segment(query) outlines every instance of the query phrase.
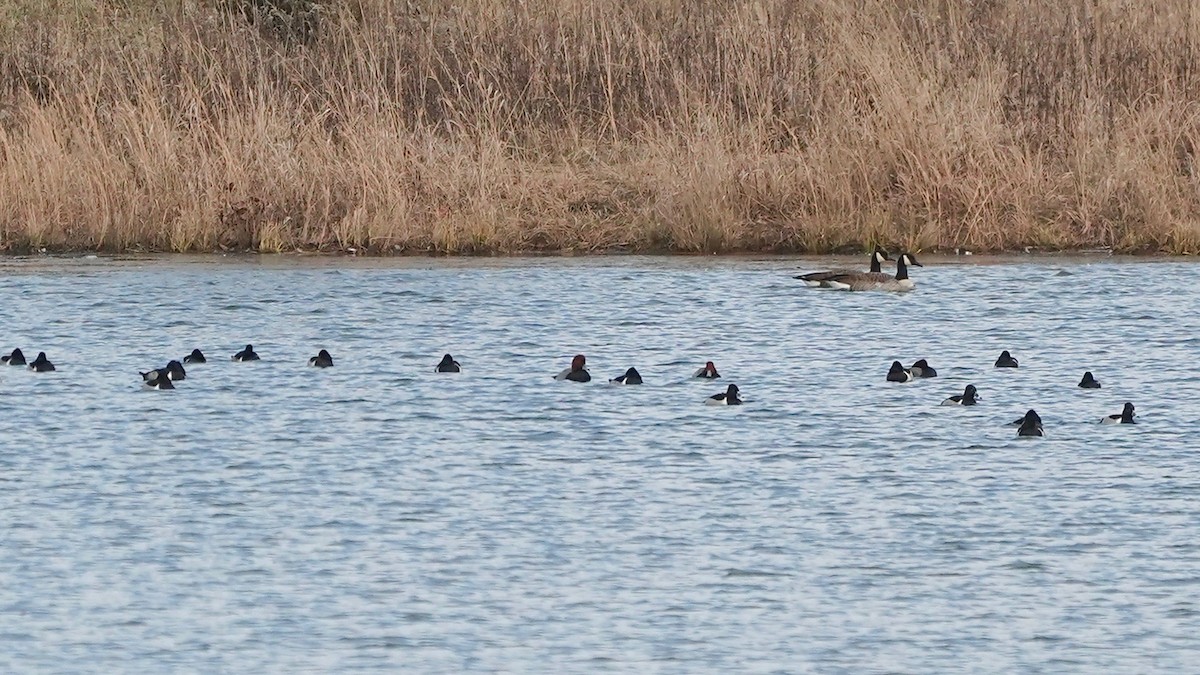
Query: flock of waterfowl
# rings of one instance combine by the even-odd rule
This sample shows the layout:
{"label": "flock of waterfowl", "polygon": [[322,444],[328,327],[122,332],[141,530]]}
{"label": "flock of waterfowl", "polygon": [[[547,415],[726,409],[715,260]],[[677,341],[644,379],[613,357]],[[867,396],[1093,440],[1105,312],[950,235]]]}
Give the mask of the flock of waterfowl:
{"label": "flock of waterfowl", "polygon": [[[884,273],[880,264],[891,260],[887,251],[877,246],[870,256],[870,268],[866,272],[844,269],[828,270],[803,274],[795,277],[810,287],[854,291],[872,290],[901,292],[913,289],[915,285],[908,275],[908,266],[923,267],[911,253],[902,253],[896,261],[897,270],[894,276]],[[936,377],[936,370],[929,366],[926,359],[921,359],[907,369],[898,361],[893,361],[886,378],[888,382],[905,383],[924,378]],[[1041,419],[1035,410],[1031,409],[1013,423],[1018,429],[1018,436],[1045,436]],[[974,406],[980,398],[976,385],[968,384],[962,393],[951,396],[942,401],[942,405]],[[1126,402],[1121,413],[1104,416],[1100,422],[1134,424],[1134,404]],[[993,365],[997,368],[1019,368],[1019,361],[1005,349]],[[1098,389],[1102,387],[1090,371],[1085,373],[1077,386],[1086,389]]]}
{"label": "flock of waterfowl", "polygon": [[[191,353],[178,360],[170,360],[164,367],[151,369],[140,374],[144,387],[159,390],[175,390],[174,382],[186,379],[187,374],[183,364],[203,364],[209,361],[200,349],[193,349]],[[0,361],[11,366],[25,366],[36,372],[54,371],[55,367],[47,358],[44,352],[40,352],[35,360],[28,363],[21,349],[16,348],[10,354],[0,357]],[[570,367],[555,375],[553,379],[577,382],[590,382],[592,378],[586,367],[586,357],[581,354],[573,358]],[[742,405],[737,384],[729,384],[725,391],[706,398],[706,405]],[[626,385],[641,385],[644,381],[636,368],[631,367],[623,374],[609,380],[609,384]],[[461,373],[461,364],[448,352],[434,368],[437,373]],[[333,356],[325,349],[321,349],[318,354],[308,359],[309,367],[328,368],[334,365]],[[229,358],[236,362],[261,361],[252,344],[248,344]],[[711,360],[692,374],[692,378],[715,379],[722,377]]]}
{"label": "flock of waterfowl", "polygon": [[[897,269],[895,275],[882,273],[881,263],[891,260],[886,250],[876,246],[870,257],[870,269],[865,272],[843,269],[807,273],[795,277],[811,287],[853,291],[909,291],[915,285],[908,275],[908,266],[923,267],[911,253],[903,253],[895,260]],[[175,389],[174,383],[187,377],[183,364],[202,364],[208,361],[200,349],[195,349],[180,360],[170,360],[165,366],[140,373],[144,387],[165,390]],[[905,368],[898,360],[892,363],[886,377],[887,382],[906,383],[921,379],[937,377],[937,372],[924,358]],[[0,358],[2,362],[12,366],[25,366],[36,372],[54,371],[55,367],[42,351],[29,363],[19,348]],[[570,367],[555,375],[553,379],[577,382],[588,382],[592,379],[587,369],[585,355],[579,354],[573,358]],[[1036,411],[1031,409],[1021,418],[1015,421],[1019,436],[1044,436],[1042,422]],[[709,405],[739,405],[743,404],[737,384],[729,384],[725,391],[709,396],[704,402]],[[981,399],[976,385],[968,384],[962,394],[955,394],[942,401],[942,405],[974,406]],[[644,382],[637,369],[631,367],[624,373],[609,380],[612,385],[640,385]],[[1106,416],[1100,420],[1104,423],[1134,423],[1134,406],[1127,401],[1121,413]],[[328,369],[335,364],[328,350],[322,349],[307,361],[309,366]],[[459,373],[462,367],[450,354],[445,354],[434,370],[439,373]],[[248,343],[245,348],[232,355],[231,360],[241,362],[261,360],[252,345]],[[692,374],[692,378],[713,379],[721,377],[711,360]],[[996,368],[1019,368],[1019,362],[1007,350],[1002,352],[994,364]],[[1099,389],[1102,385],[1087,371],[1077,386],[1086,389]]]}

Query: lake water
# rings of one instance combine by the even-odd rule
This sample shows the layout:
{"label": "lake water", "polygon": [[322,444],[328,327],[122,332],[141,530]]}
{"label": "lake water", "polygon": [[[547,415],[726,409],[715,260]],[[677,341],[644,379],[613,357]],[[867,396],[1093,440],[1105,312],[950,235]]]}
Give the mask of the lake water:
{"label": "lake water", "polygon": [[[1029,259],[970,265],[926,263],[909,295],[804,289],[790,275],[828,265],[828,260],[634,258],[489,260],[161,259],[0,261],[0,350],[46,351],[59,370],[45,375],[0,366],[0,670],[7,672],[325,672],[346,670],[564,672],[1188,672],[1200,653],[1200,379],[1200,299],[1193,262]],[[171,392],[143,390],[138,373],[195,348],[211,356]],[[941,376],[901,386],[884,382],[889,363],[925,357]],[[1048,437],[1018,440],[1010,422],[1032,406],[1041,413]],[[575,353],[587,354],[592,384],[553,381]],[[739,384],[747,405],[711,408],[702,402],[730,382]],[[1098,425],[1128,400],[1136,404],[1140,425]],[[937,404],[975,383],[983,401],[972,409]],[[616,388],[603,382],[633,365],[646,385]],[[447,350],[464,365],[461,375],[435,375],[432,368]],[[725,377],[712,383],[686,377],[710,359]],[[234,364],[228,357],[250,341],[264,360]],[[333,352],[334,369],[305,367],[320,347]],[[1016,371],[991,368],[1003,348],[1022,361]],[[1095,372],[1103,390],[1076,388],[1084,369]]]}

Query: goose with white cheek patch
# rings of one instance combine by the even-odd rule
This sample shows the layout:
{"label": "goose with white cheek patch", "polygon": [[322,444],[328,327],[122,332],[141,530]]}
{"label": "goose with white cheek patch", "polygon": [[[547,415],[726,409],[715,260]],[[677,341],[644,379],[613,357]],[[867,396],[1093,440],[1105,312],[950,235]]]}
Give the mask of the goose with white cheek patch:
{"label": "goose with white cheek patch", "polygon": [[[859,274],[859,271],[850,269],[837,269],[825,271],[808,273],[793,278],[801,280],[809,287],[821,287],[830,288],[828,282],[836,277],[847,275]],[[881,273],[881,263],[891,260],[887,251],[877,245],[870,257],[869,273],[876,274]]]}
{"label": "goose with white cheek patch", "polygon": [[742,405],[742,401],[739,396],[739,390],[736,384],[729,384],[725,392],[714,395],[705,400],[705,405]]}
{"label": "goose with white cheek patch", "polygon": [[693,378],[710,379],[716,379],[721,377],[712,361],[707,361],[705,366],[695,371],[692,376]]}
{"label": "goose with white cheek patch", "polygon": [[332,357],[328,351],[322,348],[317,355],[309,359],[308,365],[312,367],[323,368],[333,367],[333,361]]}
{"label": "goose with white cheek patch", "polygon": [[580,354],[575,356],[572,360],[570,368],[563,370],[553,378],[557,380],[565,380],[577,382],[590,382],[591,378],[589,373],[586,369],[586,359],[584,355]]}
{"label": "goose with white cheek patch", "polygon": [[913,373],[909,370],[904,368],[899,361],[893,361],[886,378],[888,382],[894,382],[903,383],[910,382],[915,379]]}
{"label": "goose with white cheek patch", "polygon": [[1004,350],[998,358],[994,365],[997,368],[1018,368],[1019,364],[1017,359],[1013,357],[1008,350]]}
{"label": "goose with white cheek patch", "polygon": [[975,385],[967,385],[962,395],[953,395],[942,401],[941,405],[952,405],[971,406],[976,405],[977,400],[981,400],[979,399]]}
{"label": "goose with white cheek patch", "polygon": [[643,384],[642,378],[636,368],[631,367],[622,375],[609,380],[610,384],[631,385],[639,385]]}
{"label": "goose with white cheek patch", "polygon": [[11,354],[0,357],[0,361],[4,362],[11,366],[23,366],[27,365],[26,358],[23,353],[18,347],[11,352]]}
{"label": "goose with white cheek patch", "polygon": [[1081,388],[1090,389],[1100,389],[1101,385],[1094,377],[1092,372],[1088,371],[1085,372],[1081,381],[1077,386]]}
{"label": "goose with white cheek patch", "polygon": [[1130,402],[1126,402],[1121,413],[1109,415],[1101,419],[1101,423],[1106,424],[1114,423],[1127,424],[1132,424],[1136,423],[1134,419],[1135,415],[1134,411],[1136,407]]}
{"label": "goose with white cheek patch", "polygon": [[461,365],[453,358],[451,354],[447,353],[442,358],[438,365],[435,368],[435,372],[442,373],[457,373],[461,372]]}
{"label": "goose with white cheek patch", "polygon": [[903,253],[897,260],[897,270],[894,277],[881,272],[877,273],[868,272],[836,275],[825,281],[831,288],[854,291],[868,291],[872,290],[898,292],[913,290],[915,285],[908,275],[908,266],[923,267],[911,253]]}

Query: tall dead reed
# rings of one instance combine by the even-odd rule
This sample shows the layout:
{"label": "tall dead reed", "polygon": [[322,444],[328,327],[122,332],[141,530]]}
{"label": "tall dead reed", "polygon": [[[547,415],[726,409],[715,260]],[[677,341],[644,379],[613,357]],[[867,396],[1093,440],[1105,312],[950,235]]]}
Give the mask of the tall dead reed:
{"label": "tall dead reed", "polygon": [[1200,182],[1195,159],[1200,137],[1200,20],[1192,0],[1072,0],[1058,4],[1032,0],[473,0],[455,2],[371,0],[11,0],[0,12],[0,250],[209,251],[215,250],[482,253],[535,251],[826,252],[882,242],[916,250],[1110,247],[1135,252],[1200,252]]}

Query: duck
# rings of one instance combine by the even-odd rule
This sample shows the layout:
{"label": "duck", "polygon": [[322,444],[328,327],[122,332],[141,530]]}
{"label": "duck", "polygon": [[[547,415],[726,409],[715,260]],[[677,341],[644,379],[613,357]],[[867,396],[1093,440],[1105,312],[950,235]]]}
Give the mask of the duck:
{"label": "duck", "polygon": [[1030,437],[1040,437],[1044,436],[1041,418],[1038,415],[1035,410],[1031,409],[1027,411],[1024,417],[1019,420],[1020,424],[1017,433],[1019,437],[1027,436]]}
{"label": "duck", "polygon": [[196,348],[188,355],[183,358],[183,362],[188,364],[197,363],[206,363],[206,358],[200,349]]}
{"label": "duck", "polygon": [[146,388],[161,390],[173,390],[175,387],[172,382],[168,371],[165,367],[161,369],[154,369],[144,373],[140,373],[143,379],[143,383]]}
{"label": "duck", "polygon": [[588,382],[592,379],[585,367],[586,363],[586,359],[584,355],[580,354],[573,357],[570,368],[564,370],[554,377],[557,380],[567,380],[577,382]]}
{"label": "duck", "polygon": [[712,361],[707,361],[705,366],[695,371],[692,376],[693,378],[712,379],[716,379],[721,377]]}
{"label": "duck", "polygon": [[1081,381],[1077,386],[1081,388],[1090,389],[1100,389],[1101,385],[1094,377],[1092,372],[1086,371],[1083,376]]}
{"label": "duck", "polygon": [[[829,287],[827,283],[829,279],[842,275],[857,274],[857,270],[843,269],[808,273],[796,276],[793,278],[804,281],[805,285],[811,287]],[[869,273],[881,273],[881,263],[891,260],[887,251],[876,245],[870,257]]]}
{"label": "duck", "polygon": [[899,382],[901,383],[913,381],[915,375],[909,370],[904,368],[899,361],[893,361],[886,378],[888,382]]}
{"label": "duck", "polygon": [[0,361],[4,362],[11,366],[22,366],[27,365],[26,359],[22,351],[18,347],[11,352],[11,354],[0,357]]}
{"label": "duck", "polygon": [[28,364],[28,368],[36,372],[45,372],[56,371],[55,367],[47,358],[45,352],[39,352],[36,358]]}
{"label": "duck", "polygon": [[915,286],[914,282],[908,277],[908,266],[923,267],[911,253],[902,253],[897,260],[897,269],[895,277],[881,272],[868,272],[836,275],[824,281],[831,287],[840,290],[861,291],[875,290],[896,292],[912,290]]}
{"label": "duck", "polygon": [[247,344],[243,350],[232,356],[232,360],[241,362],[250,361],[256,361],[261,359],[255,352],[251,344]]}
{"label": "duck", "polygon": [[632,385],[639,385],[643,384],[642,378],[636,368],[630,367],[624,374],[615,378],[609,380],[609,382],[613,384]]}
{"label": "duck", "polygon": [[935,369],[929,366],[926,359],[920,359],[913,364],[909,369],[915,378],[933,378],[937,377],[937,373]]}
{"label": "duck", "polygon": [[1004,349],[993,366],[997,368],[1018,368],[1018,360],[1011,356],[1010,352]]}
{"label": "duck", "polygon": [[1135,413],[1134,414],[1135,406],[1130,402],[1126,402],[1121,413],[1109,415],[1101,419],[1101,423],[1106,424],[1110,423],[1131,424],[1136,423],[1134,419]]}
{"label": "duck", "polygon": [[442,373],[457,373],[461,372],[461,365],[453,358],[451,354],[446,353],[435,368],[435,372]]}
{"label": "duck", "polygon": [[181,363],[175,359],[168,362],[168,363],[164,369],[163,369],[170,380],[179,381],[186,379],[186,373]]}
{"label": "duck", "polygon": [[972,406],[981,398],[977,396],[977,389],[974,384],[970,384],[965,387],[963,394],[959,395],[953,395],[942,401],[941,405],[951,405]]}
{"label": "duck", "polygon": [[334,365],[332,357],[328,351],[322,348],[317,355],[308,359],[308,365],[313,367],[324,368],[332,367]]}
{"label": "duck", "polygon": [[739,396],[739,390],[736,384],[729,384],[725,392],[716,394],[705,400],[706,405],[740,405],[743,403]]}

